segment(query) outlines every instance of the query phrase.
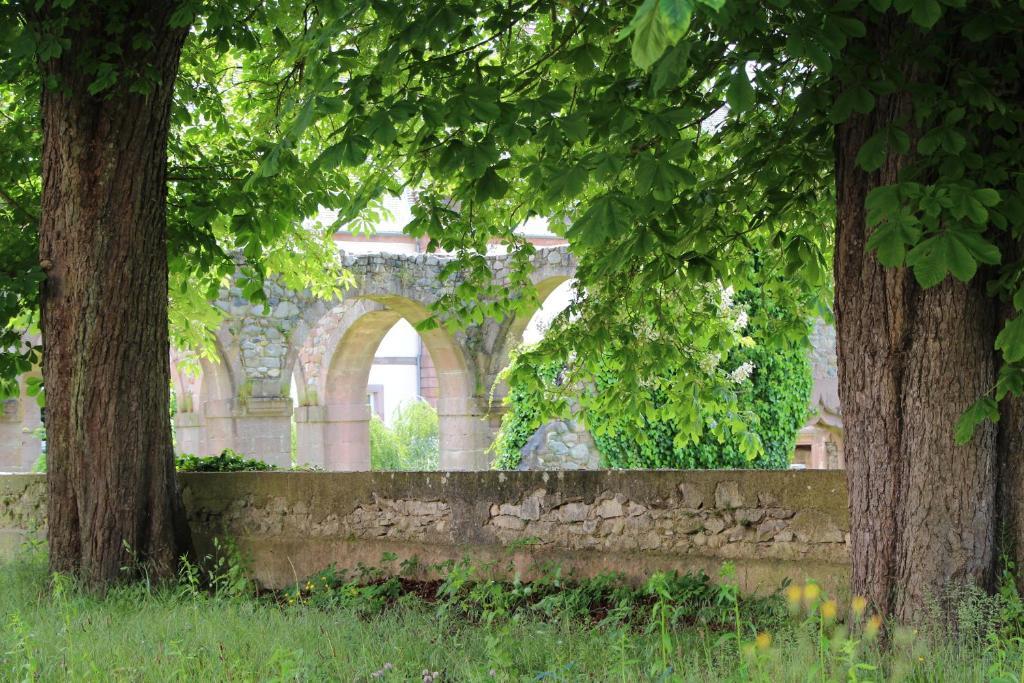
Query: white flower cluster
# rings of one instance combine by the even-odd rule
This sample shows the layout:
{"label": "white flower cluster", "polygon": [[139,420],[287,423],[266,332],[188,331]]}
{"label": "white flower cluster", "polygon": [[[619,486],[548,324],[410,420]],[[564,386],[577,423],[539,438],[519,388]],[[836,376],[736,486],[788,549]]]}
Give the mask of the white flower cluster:
{"label": "white flower cluster", "polygon": [[754,364],[748,360],[733,370],[729,375],[730,380],[738,384],[747,381],[750,377],[754,369]]}

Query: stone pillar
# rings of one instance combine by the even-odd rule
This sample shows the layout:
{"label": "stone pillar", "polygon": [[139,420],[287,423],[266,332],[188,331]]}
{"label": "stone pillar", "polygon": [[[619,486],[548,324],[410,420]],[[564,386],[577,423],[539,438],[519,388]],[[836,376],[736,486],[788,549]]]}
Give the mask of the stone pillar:
{"label": "stone pillar", "polygon": [[330,471],[367,471],[371,470],[370,455],[369,430],[370,410],[367,402],[354,403],[330,404],[324,407],[325,411],[324,436],[325,449],[324,468]]}
{"label": "stone pillar", "polygon": [[485,411],[480,408],[480,402],[473,398],[441,398],[438,402],[439,433],[440,448],[439,469],[443,471],[452,470],[485,470],[490,468],[491,455],[486,451],[490,444],[490,425]]}
{"label": "stone pillar", "polygon": [[291,467],[291,418],[293,406],[290,397],[251,397],[243,401],[237,399],[234,414],[234,449],[246,457],[253,458],[281,467]]}
{"label": "stone pillar", "polygon": [[22,425],[20,399],[13,399],[0,402],[0,472],[17,472],[24,471],[22,460],[23,450]]}
{"label": "stone pillar", "polygon": [[218,455],[225,449],[238,450],[235,444],[234,403],[233,399],[219,399],[205,402],[202,408],[203,413],[202,418],[204,425],[203,437],[200,441],[195,455],[207,456]]}
{"label": "stone pillar", "polygon": [[295,407],[295,420],[297,445],[296,456],[296,463],[301,466],[311,466],[325,468],[326,460],[325,437],[326,415],[326,407],[317,405],[303,406]]}
{"label": "stone pillar", "polygon": [[193,412],[178,412],[174,418],[174,424],[177,450],[177,454],[205,454],[205,440],[203,419],[200,414]]}

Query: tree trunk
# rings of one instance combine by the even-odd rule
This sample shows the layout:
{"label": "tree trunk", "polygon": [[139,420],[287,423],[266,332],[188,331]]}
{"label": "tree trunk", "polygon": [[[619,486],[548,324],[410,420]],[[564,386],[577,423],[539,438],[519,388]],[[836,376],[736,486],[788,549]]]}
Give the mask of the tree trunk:
{"label": "tree trunk", "polygon": [[[174,3],[137,1],[110,5],[77,2],[63,37],[69,41],[61,56],[41,65],[48,82],[42,101],[44,133],[40,261],[47,275],[40,300],[47,410],[50,569],[78,574],[86,583],[100,588],[141,570],[156,578],[172,576],[178,556],[188,546],[188,532],[176,486],[169,418],[168,294],[165,210],[168,125],[174,80],[187,29],[167,26]],[[88,91],[97,74],[84,72],[112,43],[119,43],[117,82],[95,95]],[[145,31],[153,44],[136,49],[132,40]],[[150,80],[146,94],[137,92],[141,74]],[[107,33],[120,24],[122,33]]]}
{"label": "tree trunk", "polygon": [[[990,586],[994,559],[998,457],[997,425],[982,423],[967,445],[954,444],[953,427],[964,410],[993,386],[997,372],[994,345],[998,319],[994,302],[986,296],[981,275],[966,285],[949,277],[938,286],[923,291],[908,269],[885,269],[866,248],[869,232],[864,204],[870,189],[895,182],[905,159],[892,155],[878,172],[867,174],[856,165],[855,158],[865,140],[902,116],[909,118],[910,99],[904,92],[879,97],[874,112],[854,116],[836,128],[837,236],[835,250],[836,317],[840,391],[846,434],[854,591],[870,598],[877,610],[906,621],[918,618],[929,600],[943,601],[951,587],[962,582]],[[869,36],[882,58],[912,30],[897,25],[871,28]]]}

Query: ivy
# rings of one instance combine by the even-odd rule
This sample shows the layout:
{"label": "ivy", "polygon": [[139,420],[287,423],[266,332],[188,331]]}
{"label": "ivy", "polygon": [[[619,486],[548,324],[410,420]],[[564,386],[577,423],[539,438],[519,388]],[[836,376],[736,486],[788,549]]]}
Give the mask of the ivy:
{"label": "ivy", "polygon": [[226,449],[216,456],[198,456],[191,454],[183,454],[175,458],[175,467],[177,471],[186,472],[221,472],[244,471],[264,471],[277,469],[276,467],[261,460],[248,458],[230,449]]}
{"label": "ivy", "polygon": [[[737,405],[730,410],[708,415],[705,420],[728,422],[740,414],[749,422],[740,429],[720,431],[705,425],[699,438],[691,439],[679,421],[687,418],[664,413],[668,403],[662,380],[675,373],[671,366],[662,368],[662,377],[648,377],[639,403],[649,407],[645,412],[624,412],[614,404],[593,402],[587,394],[600,394],[614,388],[620,381],[619,366],[613,358],[602,359],[593,392],[576,393],[573,399],[582,408],[577,417],[583,419],[594,436],[604,466],[619,468],[672,468],[695,469],[737,468],[786,468],[794,453],[796,433],[806,420],[812,382],[806,347],[797,343],[780,350],[769,343],[777,330],[776,323],[783,312],[749,294],[745,298],[752,321],[750,333],[752,345],[736,347],[722,367],[739,382]],[[566,359],[548,358],[538,361],[527,347],[513,356],[510,374],[531,376],[535,381],[513,384],[508,393],[505,413],[495,446],[497,469],[514,469],[519,463],[522,448],[537,429],[553,416],[549,410],[551,395],[558,395],[566,378]]]}

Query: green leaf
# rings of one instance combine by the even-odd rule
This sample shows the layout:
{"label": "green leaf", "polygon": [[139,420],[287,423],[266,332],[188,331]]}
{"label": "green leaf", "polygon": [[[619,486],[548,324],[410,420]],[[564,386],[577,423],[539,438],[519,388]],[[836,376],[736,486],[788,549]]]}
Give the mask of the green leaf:
{"label": "green leaf", "polygon": [[906,259],[907,265],[911,267],[919,285],[924,288],[930,288],[940,283],[949,272],[949,265],[947,259],[946,239],[935,236],[920,243],[909,252]]}
{"label": "green leaf", "polygon": [[364,128],[364,132],[376,142],[382,145],[387,146],[393,143],[397,137],[397,132],[388,113],[384,111],[379,111],[371,116]]}
{"label": "green leaf", "polygon": [[885,267],[899,267],[904,265],[907,246],[914,246],[921,237],[921,230],[915,218],[907,213],[897,213],[889,220],[881,224],[873,231],[866,244],[868,250],[875,252],[878,259]]}
{"label": "green leaf", "polygon": [[858,19],[851,17],[834,17],[835,23],[844,34],[851,37],[860,38],[865,36],[867,31],[863,22]]}
{"label": "green leaf", "polygon": [[118,75],[118,69],[112,64],[107,62],[103,62],[98,65],[95,79],[89,84],[88,89],[89,94],[96,95],[112,86],[117,81]]}
{"label": "green leaf", "polygon": [[755,431],[747,430],[741,434],[738,448],[741,454],[749,461],[754,460],[763,453],[764,449],[760,436]]}
{"label": "green leaf", "polygon": [[1024,392],[1024,368],[1015,365],[1003,364],[1000,369],[997,381],[995,395],[996,401],[1001,401],[1006,395],[1021,396]]}
{"label": "green leaf", "polygon": [[949,229],[923,241],[911,250],[906,259],[909,266],[913,267],[915,276],[921,286],[926,288],[939,284],[948,272],[961,281],[967,282],[975,275],[979,263],[994,264],[999,263],[1001,256],[997,247],[989,242],[977,231]]}
{"label": "green leaf", "polygon": [[731,111],[738,114],[744,112],[753,107],[755,100],[755,93],[746,72],[746,63],[742,63],[736,70],[732,76],[729,83],[726,94],[726,99]]}
{"label": "green leaf", "polygon": [[942,16],[943,11],[941,6],[937,0],[913,0],[911,11],[911,20],[915,23],[924,28],[929,29],[933,27]]}
{"label": "green leaf", "polygon": [[645,0],[638,10],[630,24],[618,34],[617,39],[620,40],[632,35],[631,55],[634,63],[642,69],[646,70],[657,61],[671,42],[661,19],[661,14],[658,8],[658,0]]}
{"label": "green leaf", "polygon": [[962,32],[964,36],[973,42],[980,42],[986,40],[994,34],[999,29],[994,16],[987,13],[979,13],[964,25]]}
{"label": "green leaf", "polygon": [[993,207],[999,204],[1000,200],[1000,195],[997,190],[990,188],[983,188],[974,191],[973,195],[976,200],[986,207]]}
{"label": "green leaf", "polygon": [[509,188],[509,183],[498,175],[493,166],[488,168],[477,182],[476,187],[475,197],[477,201],[485,201],[491,199],[499,199],[505,195]]}
{"label": "green leaf", "polygon": [[670,50],[659,60],[652,71],[651,80],[651,86],[652,94],[658,94],[664,87],[678,83],[687,69],[688,61],[691,50],[691,42],[682,42]]}
{"label": "green leaf", "polygon": [[968,250],[973,258],[980,263],[991,265],[995,265],[1001,262],[1001,254],[999,248],[994,244],[985,239],[982,233],[970,230],[951,230],[950,235],[961,245]]}
{"label": "green leaf", "polygon": [[661,22],[664,24],[667,37],[672,43],[676,43],[688,30],[695,7],[694,0],[659,0],[658,5]]}
{"label": "green leaf", "polygon": [[985,420],[989,420],[993,422],[998,422],[999,418],[998,404],[992,397],[982,397],[963,413],[956,423],[954,434],[955,442],[960,445],[964,445],[970,441],[974,433],[975,428]]}
{"label": "green leaf", "polygon": [[555,201],[564,198],[574,198],[579,194],[583,187],[588,175],[587,170],[581,166],[577,165],[567,170],[563,170],[553,176],[550,180],[547,191],[545,195],[549,201]]}
{"label": "green leaf", "polygon": [[901,208],[900,186],[896,184],[877,187],[871,190],[868,194],[864,205],[868,211],[868,225],[873,226],[895,215]]}
{"label": "green leaf", "polygon": [[1008,363],[1015,363],[1024,359],[1024,316],[1019,315],[1007,322],[997,336],[995,343],[995,349],[1002,351],[1004,360]]}
{"label": "green leaf", "polygon": [[570,240],[579,240],[581,244],[590,247],[596,247],[603,244],[614,235],[626,232],[632,227],[633,212],[628,198],[622,193],[613,191],[602,196],[595,200],[584,214],[566,232]]}
{"label": "green leaf", "polygon": [[361,135],[345,136],[342,141],[327,148],[314,162],[314,167],[328,169],[343,166],[358,166],[365,161],[371,142]]}
{"label": "green leaf", "polygon": [[872,172],[882,167],[887,155],[887,138],[886,131],[884,130],[876,133],[869,138],[861,147],[856,156],[856,163],[867,172]]}
{"label": "green leaf", "polygon": [[500,107],[498,103],[498,95],[496,90],[489,88],[469,98],[469,105],[480,121],[491,121],[497,119],[500,114]]}

